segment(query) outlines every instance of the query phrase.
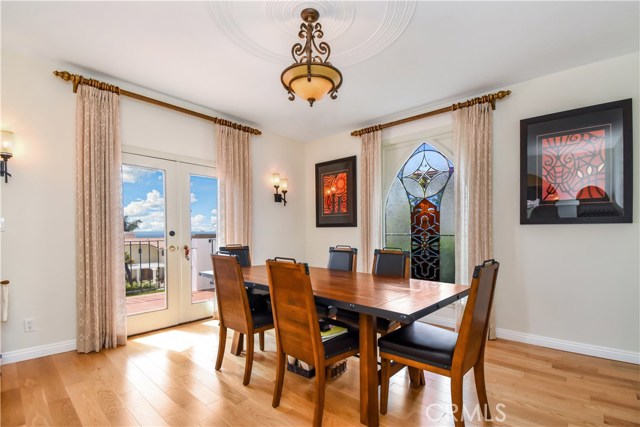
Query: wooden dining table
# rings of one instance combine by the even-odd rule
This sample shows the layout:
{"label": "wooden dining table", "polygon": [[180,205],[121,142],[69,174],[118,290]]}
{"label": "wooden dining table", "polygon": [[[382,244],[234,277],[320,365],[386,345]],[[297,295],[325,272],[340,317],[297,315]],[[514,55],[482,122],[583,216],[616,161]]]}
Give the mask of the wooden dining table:
{"label": "wooden dining table", "polygon": [[[314,295],[317,303],[344,309],[359,313],[360,391],[360,423],[370,426],[379,426],[377,343],[376,318],[380,317],[406,324],[417,320],[466,296],[470,290],[468,286],[441,282],[413,279],[406,279],[378,276],[369,273],[347,272],[315,267],[309,267],[310,277]],[[265,265],[242,268],[246,287],[268,292],[268,277]],[[236,345],[242,346],[236,339]]]}

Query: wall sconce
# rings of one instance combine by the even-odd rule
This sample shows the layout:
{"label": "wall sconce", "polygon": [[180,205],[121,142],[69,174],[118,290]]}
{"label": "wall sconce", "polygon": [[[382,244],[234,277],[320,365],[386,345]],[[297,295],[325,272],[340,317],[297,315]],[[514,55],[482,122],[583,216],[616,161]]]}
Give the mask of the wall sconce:
{"label": "wall sconce", "polygon": [[[286,197],[286,193],[288,192],[288,179],[281,179],[280,175],[276,173],[272,177],[273,185],[275,189],[274,200],[277,204],[283,202],[285,207],[287,203]],[[282,194],[277,193],[281,187]]]}
{"label": "wall sconce", "polygon": [[8,171],[8,161],[13,155],[13,147],[14,143],[13,138],[13,132],[9,131],[1,130],[0,151],[0,155],[1,159],[0,164],[0,177],[5,177],[5,183],[8,183],[8,179],[11,175]]}

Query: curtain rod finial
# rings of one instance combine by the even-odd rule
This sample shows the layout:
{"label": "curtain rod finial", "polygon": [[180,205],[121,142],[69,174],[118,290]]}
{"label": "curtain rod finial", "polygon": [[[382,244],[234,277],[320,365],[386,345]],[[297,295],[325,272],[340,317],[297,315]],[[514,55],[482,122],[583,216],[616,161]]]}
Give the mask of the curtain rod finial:
{"label": "curtain rod finial", "polygon": [[59,77],[66,81],[72,80],[71,79],[71,75],[69,72],[65,71],[54,71],[53,73],[54,75]]}

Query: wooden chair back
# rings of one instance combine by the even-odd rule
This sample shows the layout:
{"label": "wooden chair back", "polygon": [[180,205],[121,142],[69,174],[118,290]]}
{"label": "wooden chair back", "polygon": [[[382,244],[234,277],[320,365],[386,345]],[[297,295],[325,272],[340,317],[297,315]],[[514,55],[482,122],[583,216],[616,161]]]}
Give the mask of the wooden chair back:
{"label": "wooden chair back", "polygon": [[482,266],[475,266],[471,286],[463,316],[453,357],[453,365],[451,369],[462,368],[464,372],[474,366],[483,355],[488,331],[490,310],[491,310],[499,267],[499,263],[494,260],[489,260],[484,262]]}
{"label": "wooden chair back", "polygon": [[251,315],[247,294],[244,285],[244,281],[241,267],[237,256],[227,255],[215,254],[211,255],[217,298],[218,311],[221,324],[226,327],[244,334],[253,333],[253,321]]}
{"label": "wooden chair back", "polygon": [[309,273],[308,264],[301,263],[280,261],[281,257],[266,262],[268,275],[269,286],[277,343],[282,352],[314,366],[324,366],[319,362],[324,361],[324,348],[321,341],[319,326]]}
{"label": "wooden chair back", "polygon": [[373,275],[393,277],[410,278],[410,252],[395,248],[385,248],[383,249],[376,249],[374,252],[374,256],[372,270]]}
{"label": "wooden chair back", "polygon": [[220,253],[228,254],[237,256],[240,263],[241,267],[247,267],[252,266],[249,246],[244,246],[240,244],[226,244],[228,245],[219,248]]}
{"label": "wooden chair back", "polygon": [[329,247],[329,259],[327,268],[331,270],[348,271],[356,271],[357,265],[357,249],[347,245],[337,245],[334,247]]}

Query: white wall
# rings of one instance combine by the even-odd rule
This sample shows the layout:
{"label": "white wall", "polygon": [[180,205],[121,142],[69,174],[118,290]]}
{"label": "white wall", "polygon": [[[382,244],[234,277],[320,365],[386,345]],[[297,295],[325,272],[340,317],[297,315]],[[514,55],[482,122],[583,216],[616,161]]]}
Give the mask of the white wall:
{"label": "white wall", "polygon": [[[639,361],[640,343],[640,227],[638,223],[639,175],[638,119],[639,79],[638,54],[632,54],[509,86],[513,94],[498,104],[494,117],[494,252],[501,265],[496,297],[496,313],[499,336],[559,348],[628,360]],[[626,98],[633,98],[634,124],[634,224],[546,225],[519,225],[519,125],[521,119]],[[359,140],[346,132],[308,144],[305,148],[307,216],[306,231],[306,252],[308,261],[314,265],[325,265],[327,261],[327,248],[331,245],[342,243],[360,247],[359,228],[316,228],[314,218],[314,163],[361,153]],[[396,143],[436,134],[451,125],[451,115],[441,115],[388,129],[383,131],[383,144]],[[384,170],[385,176],[394,173],[392,165]],[[439,314],[446,320],[452,309]]]}
{"label": "white wall", "polygon": [[[640,183],[640,149],[638,145],[639,81],[639,58],[637,53],[569,70],[511,86],[513,93],[509,98],[499,103],[494,119],[495,156],[494,161],[494,245],[496,258],[501,261],[500,280],[496,298],[498,327],[520,332],[639,353],[640,347],[640,230],[638,206]],[[519,225],[519,123],[521,119],[633,97],[633,133],[634,203],[632,224]]]}
{"label": "white wall", "polygon": [[[76,331],[75,306],[75,99],[71,85],[52,75],[53,70],[74,70],[66,66],[24,56],[2,50],[2,128],[15,132],[16,146],[15,154],[9,165],[13,178],[2,190],[2,215],[5,219],[6,229],[2,236],[2,251],[1,268],[4,278],[11,280],[9,321],[2,324],[2,349],[5,354],[17,354],[23,351],[33,355],[35,349],[41,349],[43,353],[73,348]],[[252,137],[254,234],[253,258],[255,263],[262,263],[266,258],[278,255],[304,258],[304,235],[303,162],[304,149],[301,144],[269,133]],[[128,147],[196,158],[208,163],[215,161],[214,124],[193,117],[123,97],[121,103],[122,143]],[[289,203],[286,208],[273,202],[273,188],[269,182],[271,173],[277,171],[290,179]],[[128,89],[216,116],[220,114],[110,79],[110,81]],[[23,333],[23,318],[36,317],[37,332]],[[91,73],[75,70],[87,77]]]}

